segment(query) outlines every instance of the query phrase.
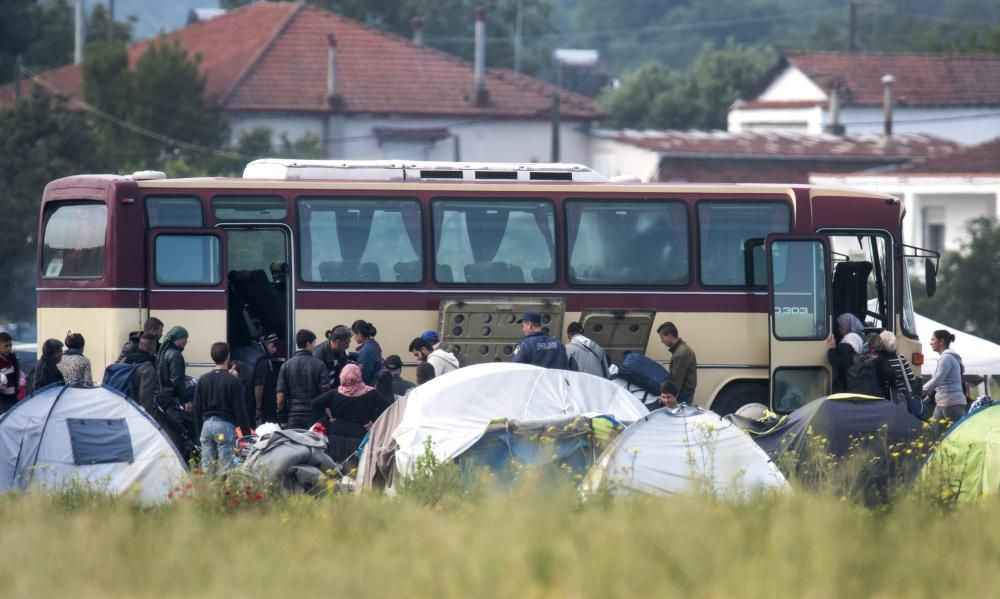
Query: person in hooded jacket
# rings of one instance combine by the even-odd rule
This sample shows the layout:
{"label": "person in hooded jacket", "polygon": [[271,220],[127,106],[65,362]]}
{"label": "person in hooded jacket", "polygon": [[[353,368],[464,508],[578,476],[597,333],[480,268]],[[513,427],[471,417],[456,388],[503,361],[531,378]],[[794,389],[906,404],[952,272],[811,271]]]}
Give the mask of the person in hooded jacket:
{"label": "person in hooded jacket", "polygon": [[941,329],[933,332],[930,342],[931,349],[940,355],[935,373],[925,384],[923,390],[925,394],[934,391],[935,408],[932,417],[935,421],[946,419],[953,423],[965,416],[967,400],[963,390],[962,377],[964,369],[961,358],[957,352],[949,347],[955,341],[955,335],[947,330]]}
{"label": "person in hooded jacket", "polygon": [[430,330],[422,333],[420,337],[415,338],[410,342],[409,350],[418,360],[429,363],[434,369],[437,377],[458,369],[460,365],[458,358],[451,352],[442,348],[436,331]]}
{"label": "person in hooded jacket", "polygon": [[138,341],[137,350],[126,355],[123,362],[137,365],[131,377],[131,390],[130,397],[136,401],[146,412],[155,418],[158,418],[156,411],[155,398],[157,384],[155,354],[159,338],[152,334],[143,334]]}
{"label": "person in hooded jacket", "polygon": [[22,374],[19,359],[13,349],[13,338],[8,332],[0,332],[0,414],[11,408],[17,402],[20,389],[20,381]]}
{"label": "person in hooded jacket", "polygon": [[854,362],[854,358],[861,353],[863,344],[864,325],[856,316],[850,313],[843,313],[836,318],[836,338],[832,335],[827,337],[828,359],[833,369],[832,393],[843,392],[847,390],[847,372]]}
{"label": "person in hooded jacket", "polygon": [[180,326],[173,326],[164,338],[157,359],[157,372],[158,394],[162,398],[172,400],[187,411],[191,412],[191,399],[187,399],[186,363],[182,353],[188,342],[189,335],[185,328]]}
{"label": "person in hooded jacket", "polygon": [[32,393],[54,383],[64,383],[64,377],[57,367],[63,356],[63,343],[55,339],[48,339],[43,344],[41,357],[28,376],[28,392]]}
{"label": "person in hooded jacket", "polygon": [[604,350],[601,346],[583,334],[584,330],[580,322],[571,322],[567,328],[567,335],[570,340],[566,345],[566,349],[571,369],[607,379],[610,378],[608,359]]}
{"label": "person in hooded jacket", "polygon": [[373,324],[363,320],[357,320],[352,325],[351,330],[354,336],[354,341],[358,344],[356,348],[356,361],[361,370],[363,380],[366,385],[372,387],[376,384],[376,376],[383,368],[383,361],[381,348],[374,338],[378,331]]}

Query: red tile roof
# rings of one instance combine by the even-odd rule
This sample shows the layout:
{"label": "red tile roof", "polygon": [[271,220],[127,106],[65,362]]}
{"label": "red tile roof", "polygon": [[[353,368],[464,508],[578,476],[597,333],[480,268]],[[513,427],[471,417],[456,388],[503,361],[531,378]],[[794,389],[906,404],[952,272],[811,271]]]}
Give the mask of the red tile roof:
{"label": "red tile roof", "polygon": [[917,107],[966,106],[1000,106],[1000,54],[879,54],[857,53],[786,53],[783,63],[799,69],[825,90],[831,89],[836,82],[842,84],[846,93],[845,104],[861,106],[881,106],[883,94],[882,76],[890,73],[895,79],[895,98],[897,105]]}
{"label": "red tile roof", "polygon": [[666,156],[682,156],[712,158],[770,159],[783,158],[805,159],[810,158],[830,159],[842,158],[897,161],[901,159],[920,159],[949,156],[959,150],[961,144],[929,135],[907,134],[894,135],[890,144],[883,143],[881,134],[842,136],[827,134],[817,135],[795,132],[766,131],[733,133],[722,131],[699,131],[655,130],[651,131],[619,130],[596,130],[594,134],[654,151]]}
{"label": "red tile roof", "polygon": [[1000,137],[984,143],[962,149],[949,155],[927,160],[923,162],[905,166],[886,173],[889,177],[899,174],[913,175],[917,174],[938,175],[1000,175]]}
{"label": "red tile roof", "polygon": [[[560,94],[562,118],[593,121],[603,116],[595,100],[504,69],[487,69],[488,103],[478,107],[474,101],[472,64],[464,60],[315,7],[289,2],[261,2],[238,8],[212,20],[195,23],[156,39],[177,40],[189,53],[202,55],[201,69],[207,80],[205,96],[209,103],[227,111],[253,110],[268,111],[363,113],[444,116],[548,118],[552,95]],[[41,74],[47,84],[73,97],[81,96],[80,68],[72,65]],[[332,109],[326,96],[327,78],[328,36],[332,34],[337,43],[337,101]],[[129,47],[130,64],[134,66],[153,39]],[[0,88],[0,106],[13,97],[13,84]]]}

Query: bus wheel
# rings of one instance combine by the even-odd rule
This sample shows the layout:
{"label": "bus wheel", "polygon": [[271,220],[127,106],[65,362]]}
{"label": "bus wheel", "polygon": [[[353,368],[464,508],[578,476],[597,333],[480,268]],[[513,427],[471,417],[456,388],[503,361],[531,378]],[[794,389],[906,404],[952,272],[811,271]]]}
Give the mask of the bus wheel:
{"label": "bus wheel", "polygon": [[751,403],[758,403],[769,406],[767,381],[741,381],[728,384],[717,396],[710,408],[721,416],[733,413],[741,407]]}

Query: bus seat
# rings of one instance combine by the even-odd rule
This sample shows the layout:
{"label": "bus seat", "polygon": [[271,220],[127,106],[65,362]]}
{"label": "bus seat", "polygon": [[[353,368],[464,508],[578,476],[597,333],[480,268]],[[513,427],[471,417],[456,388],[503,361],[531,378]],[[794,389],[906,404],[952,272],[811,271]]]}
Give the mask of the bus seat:
{"label": "bus seat", "polygon": [[507,282],[514,283],[524,283],[525,281],[524,273],[522,268],[515,265],[507,264]]}
{"label": "bus seat", "polygon": [[394,270],[397,282],[414,282],[419,281],[422,277],[420,260],[413,260],[415,261],[399,262],[394,265]]}
{"label": "bus seat", "polygon": [[867,311],[868,301],[868,281],[873,269],[873,263],[866,261],[848,261],[835,264],[832,286],[832,303],[835,316],[848,312],[854,315],[864,322]]}
{"label": "bus seat", "polygon": [[283,305],[263,269],[232,271],[228,274],[230,291],[235,294],[251,317],[258,321],[263,329],[273,332],[283,331],[285,321]]}
{"label": "bus seat", "polygon": [[437,264],[435,271],[435,277],[438,282],[445,283],[454,283],[454,278],[453,271],[450,265],[444,264]]}
{"label": "bus seat", "polygon": [[524,283],[524,277],[523,270],[519,267],[511,265],[505,262],[481,262],[466,265],[464,269],[466,282],[479,283]]}
{"label": "bus seat", "polygon": [[355,280],[362,282],[381,282],[381,274],[377,264],[374,262],[364,262],[357,265],[357,272]]}
{"label": "bus seat", "polygon": [[538,283],[551,283],[554,279],[554,268],[550,266],[551,267],[540,267],[532,269],[531,273],[533,282]]}

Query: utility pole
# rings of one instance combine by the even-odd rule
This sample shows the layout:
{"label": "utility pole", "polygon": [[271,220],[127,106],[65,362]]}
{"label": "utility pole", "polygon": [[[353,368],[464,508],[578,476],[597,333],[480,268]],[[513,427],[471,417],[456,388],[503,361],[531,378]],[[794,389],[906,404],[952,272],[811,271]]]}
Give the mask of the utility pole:
{"label": "utility pole", "polygon": [[849,4],[849,52],[854,52],[857,50],[856,45],[857,15],[857,3],[852,0]]}
{"label": "utility pole", "polygon": [[112,43],[114,40],[114,0],[108,0],[108,6],[106,38],[108,43]]}
{"label": "utility pole", "polygon": [[516,4],[515,33],[514,31],[514,71],[520,74],[521,70],[522,36],[522,25],[523,17],[521,0],[518,0]]}
{"label": "utility pole", "polygon": [[550,161],[554,163],[560,162],[560,97],[558,93],[555,93],[552,98],[551,117],[551,156]]}
{"label": "utility pole", "polygon": [[81,64],[83,59],[83,52],[85,32],[84,0],[76,0],[75,11],[75,32],[74,55],[74,64]]}

